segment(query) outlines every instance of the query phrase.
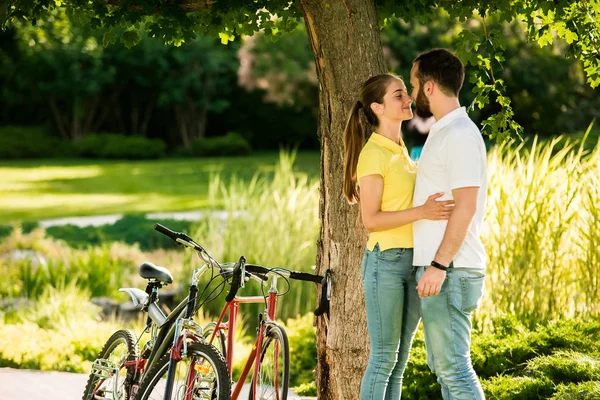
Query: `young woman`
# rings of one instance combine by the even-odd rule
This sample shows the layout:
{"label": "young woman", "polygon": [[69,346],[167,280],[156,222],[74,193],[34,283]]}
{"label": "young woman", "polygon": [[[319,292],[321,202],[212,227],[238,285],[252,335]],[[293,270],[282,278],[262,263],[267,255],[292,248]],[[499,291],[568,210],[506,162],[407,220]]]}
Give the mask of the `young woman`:
{"label": "young woman", "polygon": [[[360,400],[400,399],[403,373],[407,363],[413,337],[420,319],[420,307],[416,281],[412,265],[413,249],[412,222],[420,219],[441,220],[449,218],[452,201],[436,201],[442,194],[434,194],[420,207],[412,207],[413,196],[416,174],[416,165],[410,158],[401,136],[401,123],[412,118],[411,99],[404,83],[399,77],[388,74],[373,76],[363,84],[357,103],[352,107],[344,134],[345,160],[344,193],[350,204],[359,202],[363,224],[369,233],[369,238],[362,262],[362,277],[366,300],[367,324],[370,340],[370,358],[361,386]],[[375,129],[365,145],[366,133],[360,122],[360,109],[367,121]]]}

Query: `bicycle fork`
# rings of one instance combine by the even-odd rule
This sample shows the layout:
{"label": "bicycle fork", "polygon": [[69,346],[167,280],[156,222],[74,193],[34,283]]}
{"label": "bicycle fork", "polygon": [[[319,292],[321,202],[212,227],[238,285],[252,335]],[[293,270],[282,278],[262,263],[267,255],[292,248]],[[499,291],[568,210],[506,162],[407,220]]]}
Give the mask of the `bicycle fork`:
{"label": "bicycle fork", "polygon": [[[269,291],[269,296],[268,307],[266,311],[266,316],[262,317],[259,323],[258,337],[256,343],[256,349],[255,362],[251,384],[254,396],[256,399],[258,377],[260,370],[261,357],[263,356],[262,351],[263,343],[266,338],[267,328],[273,323],[275,316],[277,296],[278,292],[277,287],[277,278],[275,275],[272,279],[271,287]],[[278,349],[276,345],[275,349],[275,353],[277,356]],[[277,380],[276,376],[274,380]]]}

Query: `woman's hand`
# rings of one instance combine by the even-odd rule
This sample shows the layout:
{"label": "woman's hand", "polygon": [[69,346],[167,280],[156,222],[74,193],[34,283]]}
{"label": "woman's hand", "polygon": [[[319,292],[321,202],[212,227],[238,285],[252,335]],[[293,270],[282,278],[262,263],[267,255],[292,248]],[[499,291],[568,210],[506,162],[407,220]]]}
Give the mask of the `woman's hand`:
{"label": "woman's hand", "polygon": [[437,193],[428,197],[427,201],[421,206],[422,210],[422,219],[435,220],[448,220],[452,211],[454,204],[454,200],[437,201],[437,199],[443,196],[443,193]]}

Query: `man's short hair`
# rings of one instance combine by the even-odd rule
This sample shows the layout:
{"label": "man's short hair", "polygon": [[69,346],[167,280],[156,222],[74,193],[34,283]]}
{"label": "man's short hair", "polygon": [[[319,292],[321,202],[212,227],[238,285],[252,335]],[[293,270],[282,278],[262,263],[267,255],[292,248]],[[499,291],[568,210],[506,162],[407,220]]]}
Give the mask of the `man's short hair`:
{"label": "man's short hair", "polygon": [[433,80],[442,90],[445,94],[450,95],[458,96],[464,81],[464,66],[458,57],[448,50],[439,48],[427,51],[420,54],[416,57],[413,63],[418,63],[417,77],[422,86],[427,80]]}

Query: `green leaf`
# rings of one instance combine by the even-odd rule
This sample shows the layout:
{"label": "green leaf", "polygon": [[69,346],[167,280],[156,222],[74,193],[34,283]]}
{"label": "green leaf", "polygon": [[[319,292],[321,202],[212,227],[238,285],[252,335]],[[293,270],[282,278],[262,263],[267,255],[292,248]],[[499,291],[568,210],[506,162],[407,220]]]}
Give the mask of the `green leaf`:
{"label": "green leaf", "polygon": [[221,38],[221,43],[226,45],[230,41],[234,41],[235,37],[233,34],[226,32],[220,32],[219,35],[220,40]]}
{"label": "green leaf", "polygon": [[138,31],[134,30],[130,30],[125,32],[121,35],[121,41],[129,50],[133,47],[138,44],[141,39],[141,37]]}
{"label": "green leaf", "polygon": [[567,30],[565,33],[564,39],[566,40],[568,44],[572,44],[574,41],[578,40],[578,36],[577,33]]}
{"label": "green leaf", "polygon": [[537,41],[541,48],[542,47],[552,44],[554,38],[551,31],[548,29],[543,29],[543,30],[539,32],[544,32],[539,35]]}
{"label": "green leaf", "polygon": [[113,30],[109,30],[104,33],[103,40],[103,46],[104,48],[108,47],[109,44],[115,44],[116,42],[116,35],[114,31]]}

